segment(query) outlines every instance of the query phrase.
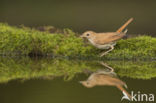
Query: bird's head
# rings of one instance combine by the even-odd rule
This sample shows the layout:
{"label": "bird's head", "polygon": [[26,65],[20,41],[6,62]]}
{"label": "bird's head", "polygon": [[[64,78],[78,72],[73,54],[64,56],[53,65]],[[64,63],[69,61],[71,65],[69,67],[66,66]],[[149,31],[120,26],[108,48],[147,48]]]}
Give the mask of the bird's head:
{"label": "bird's head", "polygon": [[84,86],[88,88],[90,88],[94,87],[94,83],[93,85],[91,82],[87,81],[80,81],[80,83]]}
{"label": "bird's head", "polygon": [[93,37],[94,37],[95,33],[96,32],[91,31],[87,31],[83,33],[80,37],[90,39]]}

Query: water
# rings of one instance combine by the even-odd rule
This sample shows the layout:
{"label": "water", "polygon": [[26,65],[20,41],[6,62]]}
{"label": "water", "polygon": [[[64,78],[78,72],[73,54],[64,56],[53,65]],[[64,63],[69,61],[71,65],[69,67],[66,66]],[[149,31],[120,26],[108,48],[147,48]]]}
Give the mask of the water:
{"label": "water", "polygon": [[[84,103],[88,102],[93,103],[102,103],[106,102],[111,103],[115,103],[113,102],[119,103],[121,102],[122,92],[114,86],[96,86],[92,88],[87,88],[78,82],[86,80],[90,75],[100,69],[105,71],[109,73],[110,70],[101,64],[101,61],[87,60],[80,60],[60,59],[54,58],[56,59],[48,58],[29,58],[31,57],[12,58],[4,57],[0,59],[0,92],[1,90],[0,97],[0,103],[58,103]],[[156,77],[156,61],[137,61],[139,62],[133,61],[103,61],[104,63],[113,68],[119,79],[127,84],[128,88],[129,89],[125,89],[129,92],[133,91],[137,94],[139,90],[142,93],[152,94],[156,94],[156,90],[155,85],[156,81],[155,77]],[[128,103],[128,101],[124,99],[123,103]]]}

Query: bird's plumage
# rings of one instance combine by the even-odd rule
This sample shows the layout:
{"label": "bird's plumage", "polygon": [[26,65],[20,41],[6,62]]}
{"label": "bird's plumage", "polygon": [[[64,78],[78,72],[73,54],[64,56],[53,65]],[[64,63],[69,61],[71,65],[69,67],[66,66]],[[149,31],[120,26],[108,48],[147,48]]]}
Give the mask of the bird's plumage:
{"label": "bird's plumage", "polygon": [[130,23],[133,21],[133,18],[131,18],[123,25],[115,32],[98,33],[97,33],[93,31],[87,31],[82,34],[81,37],[84,37],[88,39],[91,43],[91,44],[100,49],[107,49],[111,48],[111,49],[101,55],[102,56],[113,50],[115,45],[116,45],[116,41],[122,38],[126,35],[127,30],[123,32],[123,31],[128,25]]}
{"label": "bird's plumage", "polygon": [[115,86],[119,85],[122,86],[126,85],[124,82],[117,78],[113,77],[108,74],[106,74],[98,72],[99,73],[94,73],[90,75],[90,76],[86,82],[88,81],[90,84],[90,85],[94,86],[99,85],[106,85]]}
{"label": "bird's plumage", "polygon": [[97,44],[102,45],[107,44],[111,42],[115,42],[116,41],[126,35],[123,33],[109,32],[107,33],[97,33],[96,37],[94,38],[94,42]]}
{"label": "bird's plumage", "polygon": [[126,33],[122,31],[128,26],[128,25],[131,21],[132,23],[133,18],[130,19],[122,26],[115,32],[110,32],[102,33],[98,33],[91,31],[87,31],[82,34],[81,37],[85,37],[91,41],[92,39],[92,43],[93,42],[97,44],[103,45],[108,43],[116,41],[120,39],[126,35]]}
{"label": "bird's plumage", "polygon": [[86,81],[82,81],[79,83],[82,83],[85,87],[90,88],[94,87],[95,86],[105,86],[106,85],[111,86],[115,86],[116,87],[123,92],[127,94],[126,95],[130,98],[131,98],[130,94],[123,88],[123,86],[127,87],[126,83],[114,76],[112,76],[113,72],[105,73],[105,71],[97,71],[99,72],[92,73],[88,78]]}

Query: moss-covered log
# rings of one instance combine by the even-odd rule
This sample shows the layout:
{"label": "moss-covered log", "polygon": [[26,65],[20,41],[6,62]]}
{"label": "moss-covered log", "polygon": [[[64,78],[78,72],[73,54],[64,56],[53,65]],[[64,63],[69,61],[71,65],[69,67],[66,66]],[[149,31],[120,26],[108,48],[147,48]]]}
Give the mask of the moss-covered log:
{"label": "moss-covered log", "polygon": [[[24,27],[23,28],[19,28],[7,25],[7,24],[0,23],[0,54],[3,55],[7,55],[11,56],[18,55],[31,55],[52,56],[58,56],[79,57],[90,57],[99,58],[99,53],[102,51],[97,49],[91,45],[89,45],[83,42],[83,39],[76,36],[77,34],[68,29],[65,29],[63,33],[55,32],[57,33],[42,32],[37,30]],[[127,39],[128,40],[120,40],[117,44],[114,50],[104,57],[102,58],[117,59],[115,58],[126,59],[136,59],[134,58],[140,59],[155,58],[156,56],[156,38],[148,36],[139,36],[139,37]]]}

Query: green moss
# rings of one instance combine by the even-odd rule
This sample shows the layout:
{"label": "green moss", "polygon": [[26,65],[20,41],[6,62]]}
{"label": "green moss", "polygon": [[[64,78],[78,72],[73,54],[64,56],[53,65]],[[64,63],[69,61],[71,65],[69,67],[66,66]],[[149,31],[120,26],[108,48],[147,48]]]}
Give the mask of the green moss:
{"label": "green moss", "polygon": [[[92,72],[101,69],[107,69],[98,62],[100,61],[91,61],[79,60],[55,59],[48,58],[36,59],[32,59],[28,57],[16,58],[8,58],[4,57],[6,58],[0,58],[0,83],[9,82],[7,81],[18,79],[24,80],[38,78],[49,78],[49,79],[60,76],[63,76],[64,80],[70,80],[76,76],[81,73],[83,73],[86,71],[90,71]],[[156,77],[156,61],[141,61],[137,62],[129,61],[105,61],[105,63],[109,64],[109,66],[113,67],[115,71],[119,76],[124,77],[134,78],[141,79],[150,79]]]}
{"label": "green moss", "polygon": [[[64,30],[64,31],[66,34],[53,33],[53,34],[46,32],[41,32],[34,29],[25,28],[18,28],[10,26],[6,24],[2,24],[1,22],[0,27],[0,54],[3,55],[27,55],[31,54],[36,55],[53,55],[72,56],[81,55],[85,56],[92,52],[93,51],[95,51],[92,46],[90,46],[84,47],[84,44],[82,39],[75,36],[75,33],[68,29]],[[94,54],[93,52],[91,55]]]}
{"label": "green moss", "polygon": [[115,48],[113,52],[106,56],[109,58],[112,58],[113,56],[117,58],[124,58],[131,59],[140,58],[144,59],[149,58],[155,58],[156,56],[156,38],[148,36],[139,36],[139,37],[127,39],[128,40],[120,40],[117,45],[116,48],[116,50]]}
{"label": "green moss", "polygon": [[[0,23],[0,54],[3,55],[15,56],[16,55],[22,56],[23,55],[32,55],[53,56],[59,56],[78,57],[82,57],[99,58],[99,54],[102,50],[97,49],[91,45],[85,45],[87,44],[83,42],[83,39],[78,37],[77,34],[72,31],[68,29],[63,30],[65,31],[55,33],[43,32],[37,30],[24,27],[23,28],[19,28],[7,25],[7,24]],[[114,59],[118,58],[123,59],[133,59],[137,58],[138,59],[142,59],[155,58],[156,56],[156,38],[148,36],[141,36],[139,37],[133,38],[126,40],[120,40],[114,50],[114,51],[111,52],[106,56],[102,58],[107,59]]]}

